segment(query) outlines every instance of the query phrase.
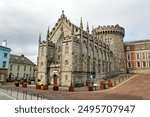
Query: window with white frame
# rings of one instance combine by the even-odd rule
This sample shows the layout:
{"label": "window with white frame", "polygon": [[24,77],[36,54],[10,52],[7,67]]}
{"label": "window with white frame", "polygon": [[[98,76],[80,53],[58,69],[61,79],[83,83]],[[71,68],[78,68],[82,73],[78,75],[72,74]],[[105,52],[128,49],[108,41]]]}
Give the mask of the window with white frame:
{"label": "window with white frame", "polygon": [[136,53],[136,59],[139,60],[140,58],[140,53]]}
{"label": "window with white frame", "polygon": [[145,45],[141,45],[141,49],[145,49]]}
{"label": "window with white frame", "polygon": [[7,55],[9,54],[5,53],[4,54],[4,58],[7,58]]}
{"label": "window with white frame", "polygon": [[136,45],[136,50],[139,50],[139,45]]}
{"label": "window with white frame", "polygon": [[145,53],[143,51],[142,55],[142,59],[143,59],[147,58],[145,57]]}
{"label": "window with white frame", "polygon": [[131,54],[127,54],[127,59],[130,60],[131,60]]}
{"label": "window with white frame", "polygon": [[131,62],[128,62],[128,68],[131,68]]}
{"label": "window with white frame", "polygon": [[146,61],[143,61],[142,64],[143,67],[146,67]]}
{"label": "window with white frame", "polygon": [[130,50],[130,47],[128,46],[127,45],[126,50]]}
{"label": "window with white frame", "polygon": [[148,59],[150,59],[150,52],[148,52]]}
{"label": "window with white frame", "polygon": [[139,61],[137,61],[137,67],[139,68],[141,66]]}
{"label": "window with white frame", "polygon": [[149,68],[150,66],[150,61],[148,62],[149,64]]}

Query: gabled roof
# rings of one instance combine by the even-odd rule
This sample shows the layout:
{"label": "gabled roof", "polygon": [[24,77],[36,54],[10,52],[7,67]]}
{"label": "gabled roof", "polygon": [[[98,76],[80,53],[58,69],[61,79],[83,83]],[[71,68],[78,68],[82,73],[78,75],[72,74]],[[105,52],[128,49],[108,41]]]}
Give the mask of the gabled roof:
{"label": "gabled roof", "polygon": [[[71,33],[72,31],[78,33],[76,32],[80,32],[80,27],[77,26],[71,22],[70,22],[69,18],[68,20],[67,18],[64,14],[64,13],[63,11],[60,17],[50,32],[48,31],[49,36],[48,34],[48,36],[50,40],[51,40],[51,39],[55,33],[62,23],[68,28],[68,31],[69,29]],[[83,30],[84,33],[88,33],[87,32]]]}
{"label": "gabled roof", "polygon": [[11,54],[10,57],[10,63],[24,64],[27,65],[35,65],[33,62],[23,55],[19,56],[20,55],[15,55]]}

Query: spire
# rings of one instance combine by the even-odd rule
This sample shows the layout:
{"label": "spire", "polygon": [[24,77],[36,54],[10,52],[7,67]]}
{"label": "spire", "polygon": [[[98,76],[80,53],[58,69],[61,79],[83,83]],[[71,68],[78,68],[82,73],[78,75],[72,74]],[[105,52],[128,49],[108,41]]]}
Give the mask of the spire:
{"label": "spire", "polygon": [[71,34],[74,35],[74,25],[72,25],[72,30]]}
{"label": "spire", "polygon": [[87,23],[87,28],[86,30],[89,34],[89,30],[88,21]]}
{"label": "spire", "polygon": [[63,9],[62,11],[61,18],[65,18],[64,11]]}
{"label": "spire", "polygon": [[47,36],[47,40],[49,37],[49,27],[48,25]]}
{"label": "spire", "polygon": [[83,27],[82,18],[81,16],[80,25],[80,29],[84,30],[83,29]]}
{"label": "spire", "polygon": [[94,34],[95,30],[94,32],[94,26],[92,26],[92,32],[91,30],[92,34]]}
{"label": "spire", "polygon": [[39,43],[41,43],[41,33],[39,33]]}

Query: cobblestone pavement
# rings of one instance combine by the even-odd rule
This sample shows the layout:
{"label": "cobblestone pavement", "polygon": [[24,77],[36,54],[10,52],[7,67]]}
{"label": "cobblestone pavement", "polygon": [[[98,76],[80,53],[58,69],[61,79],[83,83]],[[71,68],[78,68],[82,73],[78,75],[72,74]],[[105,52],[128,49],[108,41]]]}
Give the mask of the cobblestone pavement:
{"label": "cobblestone pavement", "polygon": [[[75,92],[68,92],[68,88],[66,87],[61,87],[59,91],[52,91],[52,87],[49,87],[49,90],[39,90],[35,89],[35,86],[28,86],[28,88],[19,88],[19,91],[27,91],[28,93],[39,94],[49,99],[56,100],[143,100],[150,99],[150,75],[137,75],[139,76],[135,76],[132,78],[128,79],[115,87],[109,89],[103,90],[91,91],[87,91],[87,87],[77,88],[75,88]],[[12,88],[11,89],[15,90],[14,86],[10,86],[10,85],[8,86]]]}

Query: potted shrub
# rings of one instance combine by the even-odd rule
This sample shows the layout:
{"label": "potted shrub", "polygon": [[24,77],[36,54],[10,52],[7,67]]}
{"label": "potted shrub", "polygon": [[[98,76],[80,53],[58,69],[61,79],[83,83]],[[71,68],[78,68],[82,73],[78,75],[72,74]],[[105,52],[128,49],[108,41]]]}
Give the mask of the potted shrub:
{"label": "potted shrub", "polygon": [[36,85],[36,89],[41,89],[41,85],[37,84]]}
{"label": "potted shrub", "polygon": [[36,89],[41,89],[42,84],[39,82],[42,80],[38,79],[35,85],[36,85]]}
{"label": "potted shrub", "polygon": [[88,83],[88,91],[93,91],[93,86],[91,82],[89,85]]}
{"label": "potted shrub", "polygon": [[23,81],[22,88],[27,88],[27,84],[28,83],[24,82]]}
{"label": "potted shrub", "polygon": [[74,92],[74,86],[72,80],[69,88],[69,92]]}
{"label": "potted shrub", "polygon": [[29,84],[31,84],[31,80],[29,78],[28,83]]}
{"label": "potted shrub", "polygon": [[106,89],[106,85],[102,80],[100,83],[100,90]]}
{"label": "potted shrub", "polygon": [[59,89],[60,88],[56,85],[53,86],[53,91],[58,91]]}
{"label": "potted shrub", "polygon": [[108,86],[109,88],[112,87],[112,80],[110,78],[108,81]]}
{"label": "potted shrub", "polygon": [[19,80],[15,79],[14,83],[16,87],[19,87]]}
{"label": "potted shrub", "polygon": [[48,84],[46,82],[44,85],[43,83],[42,90],[48,90]]}

